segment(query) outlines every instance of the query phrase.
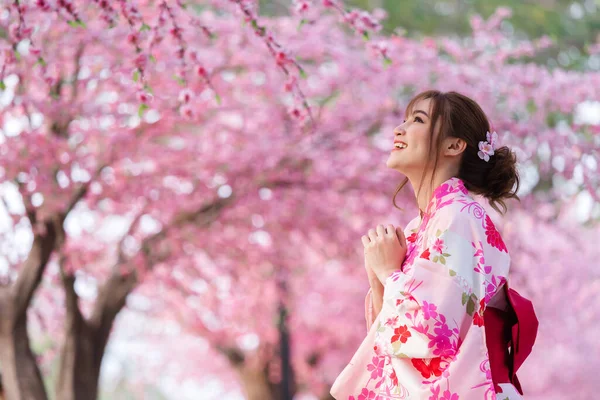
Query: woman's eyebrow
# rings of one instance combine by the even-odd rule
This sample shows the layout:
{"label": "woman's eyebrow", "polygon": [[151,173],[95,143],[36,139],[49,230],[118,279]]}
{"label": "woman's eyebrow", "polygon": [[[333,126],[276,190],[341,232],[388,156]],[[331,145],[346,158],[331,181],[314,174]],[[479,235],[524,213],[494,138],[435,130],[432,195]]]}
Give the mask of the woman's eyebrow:
{"label": "woman's eyebrow", "polygon": [[425,111],[421,110],[416,110],[412,112],[414,113],[413,114],[421,113],[428,117],[429,119],[429,116]]}

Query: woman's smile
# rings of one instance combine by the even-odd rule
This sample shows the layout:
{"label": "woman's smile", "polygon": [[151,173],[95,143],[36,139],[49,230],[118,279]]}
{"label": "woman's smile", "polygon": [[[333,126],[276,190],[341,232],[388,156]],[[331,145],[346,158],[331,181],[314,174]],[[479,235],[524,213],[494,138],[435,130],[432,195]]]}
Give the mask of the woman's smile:
{"label": "woman's smile", "polygon": [[406,148],[407,146],[407,144],[405,142],[401,141],[394,141],[394,147],[392,150],[392,152],[398,150],[402,150]]}

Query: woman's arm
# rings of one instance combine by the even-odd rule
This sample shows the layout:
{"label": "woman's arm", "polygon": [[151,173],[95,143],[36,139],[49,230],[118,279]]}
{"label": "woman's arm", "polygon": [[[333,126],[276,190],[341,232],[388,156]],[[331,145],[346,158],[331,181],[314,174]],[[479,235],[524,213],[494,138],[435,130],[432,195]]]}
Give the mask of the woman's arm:
{"label": "woman's arm", "polygon": [[457,353],[464,331],[472,325],[481,323],[479,311],[487,302],[486,295],[493,294],[506,278],[502,273],[507,270],[510,259],[503,245],[499,245],[499,235],[489,221],[485,227],[481,218],[459,208],[450,206],[440,209],[430,223],[429,236],[424,238],[425,250],[414,260],[407,273],[398,271],[388,277],[384,286],[383,306],[379,317],[381,325],[376,333],[375,342],[383,353],[400,358],[422,358],[453,357]]}
{"label": "woman's arm", "polygon": [[369,266],[365,265],[371,290],[371,298],[373,310],[373,319],[378,315],[382,308],[383,300],[384,287],[375,274]]}

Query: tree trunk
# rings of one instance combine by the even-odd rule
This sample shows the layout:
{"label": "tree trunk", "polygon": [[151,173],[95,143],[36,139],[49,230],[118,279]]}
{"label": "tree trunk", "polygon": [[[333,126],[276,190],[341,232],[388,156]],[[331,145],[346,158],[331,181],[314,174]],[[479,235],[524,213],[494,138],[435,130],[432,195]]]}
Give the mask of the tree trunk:
{"label": "tree trunk", "polygon": [[75,277],[71,276],[62,276],[65,291],[67,311],[65,340],[61,353],[61,359],[58,382],[56,390],[56,398],[62,400],[92,400],[97,398],[101,364],[103,356],[115,318],[124,306],[127,296],[135,287],[137,280],[133,274],[124,276],[113,274],[100,289],[96,301],[92,315],[89,319],[84,318],[80,311],[78,304],[78,298],[74,290]]}
{"label": "tree trunk", "polygon": [[101,362],[104,349],[98,341],[94,329],[82,318],[78,318],[67,331],[61,354],[58,380],[56,390],[56,398],[63,400],[92,399],[97,398]]}
{"label": "tree trunk", "polygon": [[[0,336],[0,364],[2,367],[2,383],[4,390],[4,394],[7,400],[48,400],[40,371],[36,362],[35,357],[31,350],[27,331],[26,316],[24,316],[14,323],[13,329],[9,332],[3,332]],[[3,300],[2,307],[7,306]]]}
{"label": "tree trunk", "polygon": [[[116,317],[126,304],[126,299],[139,282],[135,268],[130,268],[126,274],[121,273],[126,259],[120,256],[110,276],[100,288],[90,318],[86,319],[81,313],[78,303],[79,299],[74,289],[75,277],[66,274],[61,266],[62,281],[66,298],[66,306],[65,341],[62,348],[58,382],[56,389],[56,398],[60,400],[97,400],[101,364],[105,349]],[[218,217],[219,211],[232,201],[233,195],[228,199],[220,199],[208,205],[204,205],[194,212],[181,213],[170,223],[173,227],[188,223],[193,223],[207,226]],[[162,262],[168,255],[155,250],[168,231],[167,228],[145,239],[141,247],[148,260],[148,270],[152,269],[152,264]],[[138,215],[137,221],[143,212]],[[135,222],[130,229],[135,227]]]}
{"label": "tree trunk", "polygon": [[264,371],[257,370],[248,368],[242,364],[240,367],[236,368],[238,372],[247,400],[280,400],[274,391],[272,386],[268,380]]}
{"label": "tree trunk", "polygon": [[[264,368],[252,368],[247,365],[243,352],[238,349],[232,348],[217,348],[221,353],[226,356],[234,369],[238,373],[243,390],[247,400],[287,400],[284,393],[282,382],[278,383],[271,382],[268,377],[269,365],[265,365]],[[296,386],[294,378],[289,383],[289,390],[292,398],[296,392]]]}
{"label": "tree trunk", "polygon": [[[35,291],[39,285],[46,266],[54,249],[62,244],[64,240],[64,232],[62,228],[63,217],[57,216],[52,219],[44,222],[45,230],[44,234],[36,234],[28,256],[21,266],[18,276],[14,284],[0,287],[0,369],[4,393],[7,400],[46,400],[47,396],[40,371],[34,355],[31,350],[27,327],[27,311]],[[32,224],[36,223],[35,214],[28,214]]]}

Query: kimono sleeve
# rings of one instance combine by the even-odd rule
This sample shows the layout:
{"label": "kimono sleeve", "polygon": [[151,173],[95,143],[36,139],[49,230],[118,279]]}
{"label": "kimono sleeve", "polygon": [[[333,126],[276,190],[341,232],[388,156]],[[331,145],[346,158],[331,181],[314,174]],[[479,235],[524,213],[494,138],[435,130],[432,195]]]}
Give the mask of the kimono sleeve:
{"label": "kimono sleeve", "polygon": [[[380,316],[375,341],[379,351],[391,356],[405,358],[417,358],[454,357],[466,332],[477,321],[478,308],[483,306],[487,272],[492,273],[492,267],[507,271],[508,253],[490,245],[487,241],[485,219],[461,211],[459,207],[449,206],[439,210],[429,223],[419,253],[406,273],[399,270],[388,277],[385,284],[383,307]],[[493,277],[497,287],[504,283],[502,277]],[[495,292],[496,287],[489,290]]]}

